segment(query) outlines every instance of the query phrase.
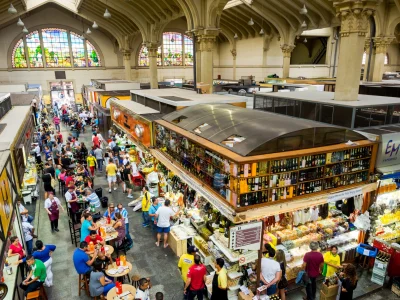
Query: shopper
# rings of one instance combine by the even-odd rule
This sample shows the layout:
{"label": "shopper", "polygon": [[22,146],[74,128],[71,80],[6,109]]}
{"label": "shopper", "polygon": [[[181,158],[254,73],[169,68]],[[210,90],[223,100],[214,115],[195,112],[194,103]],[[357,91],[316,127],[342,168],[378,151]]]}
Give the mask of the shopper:
{"label": "shopper", "polygon": [[288,282],[286,278],[286,260],[285,253],[282,249],[278,249],[275,256],[276,260],[280,265],[281,270],[282,274],[281,279],[278,283],[278,296],[279,294],[281,300],[285,300],[286,298],[285,292],[285,288],[287,288],[288,284]]}
{"label": "shopper", "polygon": [[113,288],[115,287],[115,283],[114,283],[104,275],[102,268],[102,263],[96,261],[93,265],[94,270],[91,272],[90,276],[89,287],[90,295],[93,297],[97,297],[101,295],[102,295],[106,296],[109,291]]}
{"label": "shopper", "polygon": [[35,229],[30,223],[23,221],[21,224],[24,235],[25,242],[26,244],[27,254],[30,255],[32,254],[33,250],[33,245],[34,231]]}
{"label": "shopper", "polygon": [[55,124],[55,129],[58,131],[60,131],[60,119],[57,114],[56,114],[54,118],[53,117],[54,126]]}
{"label": "shopper", "polygon": [[97,147],[94,151],[94,155],[97,161],[98,171],[102,172],[103,161],[104,161],[103,153],[102,149],[98,148]]}
{"label": "shopper", "polygon": [[121,175],[123,179],[124,183],[124,192],[126,192],[128,193],[127,197],[132,199],[133,198],[132,194],[133,184],[131,176],[131,169],[130,164],[126,164],[125,166],[124,164],[123,170]]}
{"label": "shopper", "polygon": [[149,291],[152,285],[151,286],[150,278],[141,278],[139,281],[139,287],[136,291],[135,299],[148,300],[150,300],[150,293]]}
{"label": "shopper", "polygon": [[111,193],[112,183],[114,184],[114,191],[117,190],[117,183],[116,185],[117,179],[116,177],[117,173],[117,167],[113,160],[109,160],[109,162],[106,168],[106,172],[109,188],[109,193]]}
{"label": "shopper", "polygon": [[123,242],[126,236],[126,232],[125,221],[121,214],[119,213],[115,213],[115,221],[116,221],[113,226],[113,228],[117,231],[118,235],[115,241],[116,246],[120,246]]}
{"label": "shopper", "polygon": [[93,133],[92,141],[93,143],[93,147],[100,148],[100,141],[98,135],[97,137],[97,133]]}
{"label": "shopper", "polygon": [[[181,273],[181,276],[183,280],[183,285],[186,286],[187,280],[187,275],[190,267],[194,265],[194,256],[198,250],[197,250],[195,246],[189,246],[188,249],[187,254],[182,254],[178,262],[178,267]],[[187,295],[186,291],[187,287],[185,289],[184,298],[187,299]]]}
{"label": "shopper", "polygon": [[122,203],[120,203],[117,205],[117,209],[115,211],[116,213],[120,213],[124,220],[125,224],[125,229],[126,237],[130,246],[128,247],[132,248],[133,244],[133,242],[129,232],[129,226],[128,211],[123,207]]}
{"label": "shopper", "polygon": [[51,227],[52,232],[57,231],[55,232],[59,232],[58,226],[59,214],[60,207],[63,212],[65,210],[64,209],[60,202],[58,198],[54,197],[54,194],[51,192],[48,193],[49,197],[45,200],[44,206],[49,216]]}
{"label": "shopper", "polygon": [[184,289],[184,293],[188,292],[188,300],[194,300],[197,295],[197,300],[203,300],[203,293],[205,285],[206,280],[207,270],[205,266],[201,262],[200,256],[197,253],[194,257],[194,265],[191,266],[188,271],[187,276],[186,284]]}
{"label": "shopper", "polygon": [[227,292],[227,271],[225,267],[224,269],[224,259],[220,258],[217,258],[216,261],[215,267],[216,271],[213,278],[212,285],[212,295],[210,300],[226,300],[228,299]]}
{"label": "shopper", "polygon": [[309,246],[311,250],[310,252],[306,253],[303,259],[303,266],[310,280],[306,286],[307,300],[316,300],[316,280],[318,276],[322,273],[322,269],[324,261],[323,256],[318,250],[319,247],[318,242],[312,241]]}
{"label": "shopper", "polygon": [[108,208],[103,215],[103,217],[107,218],[109,217],[114,220],[115,220],[115,208],[114,203],[110,202],[112,203],[109,203]]}
{"label": "shopper", "polygon": [[44,197],[46,199],[47,199],[49,191],[55,193],[54,189],[52,185],[52,180],[53,178],[50,172],[49,173],[46,169],[42,172],[44,173],[42,176],[42,180],[44,187],[44,192],[45,190]]}
{"label": "shopper", "polygon": [[151,195],[149,191],[147,186],[144,186],[142,192],[143,190],[143,195],[141,205],[142,203],[142,215],[143,221],[142,226],[144,227],[148,227],[149,225],[149,215],[150,203]]}
{"label": "shopper", "polygon": [[276,253],[270,244],[265,244],[264,246],[266,250],[265,252],[268,254],[268,258],[263,257],[261,261],[261,274],[260,278],[261,280],[261,284],[267,286],[267,294],[268,296],[276,294],[277,290],[277,284],[280,280],[282,276],[282,273],[280,265],[274,258]]}
{"label": "shopper", "polygon": [[101,205],[100,200],[97,194],[90,188],[87,188],[85,189],[86,199],[89,203],[89,205],[93,205],[96,208],[100,208]]}
{"label": "shopper", "polygon": [[157,225],[155,221],[156,212],[161,205],[157,197],[152,197],[152,204],[149,209],[149,215],[152,227],[153,232],[157,232]]}
{"label": "shopper", "polygon": [[24,294],[26,298],[27,294],[40,288],[41,284],[42,286],[46,279],[46,268],[42,261],[35,259],[32,255],[28,255],[26,259],[27,264],[31,267],[31,271],[28,275],[20,285],[20,288],[24,290]]}
{"label": "shopper", "polygon": [[342,285],[340,293],[340,300],[352,300],[353,298],[353,292],[357,287],[358,280],[355,266],[351,264],[347,264],[345,268],[343,273],[340,274]]}
{"label": "shopper", "polygon": [[83,214],[84,220],[81,226],[81,235],[80,240],[81,242],[85,241],[86,237],[90,235],[90,233],[92,230],[96,231],[97,229],[97,228],[96,224],[93,223],[93,219],[91,214],[89,213],[85,213]]}
{"label": "shopper", "polygon": [[341,268],[340,256],[338,254],[338,250],[337,246],[332,246],[330,250],[324,254],[324,264],[325,262],[323,276],[328,277],[330,277],[335,274],[338,269]]}
{"label": "shopper", "polygon": [[91,241],[94,245],[99,245],[97,244],[104,246],[105,244],[105,242],[102,237],[99,234],[98,235],[96,230],[90,230],[90,234],[85,238],[85,243],[86,241],[89,245]]}
{"label": "shopper", "polygon": [[156,213],[157,229],[157,240],[156,245],[159,246],[162,232],[164,235],[164,248],[168,247],[167,239],[168,241],[168,234],[170,231],[170,222],[171,218],[175,215],[175,212],[169,207],[170,203],[170,199],[167,199],[162,207],[159,208]]}
{"label": "shopper", "polygon": [[17,206],[21,216],[22,220],[22,221],[26,221],[31,224],[34,219],[29,213],[27,209],[23,206],[20,199],[18,198],[17,202]]}
{"label": "shopper", "polygon": [[97,160],[96,159],[92,154],[93,153],[89,153],[87,159],[87,166],[89,167],[90,171],[92,177],[94,177],[95,168],[97,164]]}
{"label": "shopper", "polygon": [[80,242],[80,246],[74,251],[73,256],[73,262],[76,270],[78,274],[83,274],[87,276],[89,276],[91,271],[92,271],[92,265],[96,259],[97,257],[97,252],[95,249],[93,255],[91,259],[89,257],[87,253],[88,249],[88,243],[83,241],[84,242]]}

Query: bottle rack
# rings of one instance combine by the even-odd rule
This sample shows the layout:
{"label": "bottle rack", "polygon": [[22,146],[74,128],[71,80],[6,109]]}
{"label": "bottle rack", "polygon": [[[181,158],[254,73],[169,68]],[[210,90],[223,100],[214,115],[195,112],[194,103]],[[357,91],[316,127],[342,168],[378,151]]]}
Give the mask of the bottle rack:
{"label": "bottle rack", "polygon": [[[313,155],[303,156],[279,160],[271,160],[268,170],[261,177],[258,166],[262,163],[268,167],[268,162],[262,162],[244,165],[240,165],[240,180],[247,180],[247,188],[240,185],[240,199],[238,207],[289,199],[298,196],[316,193],[322,191],[367,181],[369,174],[370,160],[372,153],[372,146],[367,146],[353,149]],[[250,176],[250,174],[256,174],[258,176]],[[264,193],[260,197],[259,191]],[[259,181],[264,183],[261,187]],[[248,177],[244,176],[247,171]],[[267,201],[264,200],[266,194]],[[256,168],[256,172],[254,173],[254,168]],[[247,195],[249,194],[258,194],[256,195]]]}

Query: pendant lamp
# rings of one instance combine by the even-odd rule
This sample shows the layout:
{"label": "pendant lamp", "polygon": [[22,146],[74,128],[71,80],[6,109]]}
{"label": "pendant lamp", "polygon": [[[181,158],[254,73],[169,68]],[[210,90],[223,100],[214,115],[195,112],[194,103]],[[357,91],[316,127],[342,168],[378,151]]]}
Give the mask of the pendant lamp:
{"label": "pendant lamp", "polygon": [[238,39],[238,37],[237,33],[235,33],[233,38],[236,39]]}
{"label": "pendant lamp", "polygon": [[90,35],[92,33],[89,27],[86,32],[86,34]]}
{"label": "pendant lamp", "polygon": [[92,28],[97,29],[99,27],[96,22],[97,21],[94,21],[92,27]]}
{"label": "pendant lamp", "polygon": [[105,12],[103,16],[105,16],[103,17],[107,19],[111,18],[111,15],[107,8],[106,8]]}
{"label": "pendant lamp", "polygon": [[304,28],[302,29],[307,28],[307,24],[304,20],[302,24],[301,23],[301,28]]}
{"label": "pendant lamp", "polygon": [[24,33],[28,33],[28,31],[26,27],[24,26],[23,30],[21,31]]}
{"label": "pendant lamp", "polygon": [[254,24],[254,22],[252,18],[248,21],[248,25],[253,26]]}
{"label": "pendant lamp", "polygon": [[260,35],[264,35],[264,31],[262,27],[259,33]]}
{"label": "pendant lamp", "polygon": [[24,25],[24,24],[21,19],[22,18],[19,18],[17,24],[18,26],[23,27]]}
{"label": "pendant lamp", "polygon": [[299,10],[299,13],[303,15],[307,14],[307,12],[308,12],[306,7],[304,3],[303,7]]}
{"label": "pendant lamp", "polygon": [[17,12],[17,11],[11,2],[9,9],[8,7],[8,13],[11,14],[16,14]]}

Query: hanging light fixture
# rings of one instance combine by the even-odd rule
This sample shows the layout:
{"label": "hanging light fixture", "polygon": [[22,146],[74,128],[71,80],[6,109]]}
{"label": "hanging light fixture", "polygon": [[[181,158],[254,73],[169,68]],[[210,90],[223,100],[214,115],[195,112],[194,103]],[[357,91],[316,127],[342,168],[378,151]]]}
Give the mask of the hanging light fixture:
{"label": "hanging light fixture", "polygon": [[10,7],[8,9],[8,13],[11,14],[16,14],[17,12],[17,11],[13,5],[14,4],[10,3]]}
{"label": "hanging light fixture", "polygon": [[250,18],[249,22],[248,20],[248,25],[253,26],[254,24],[254,22],[252,18]]}
{"label": "hanging light fixture", "polygon": [[24,26],[23,30],[21,31],[24,33],[28,33],[28,31],[26,27]]}
{"label": "hanging light fixture", "polygon": [[235,33],[233,38],[236,39],[238,39],[238,37],[237,33]]}
{"label": "hanging light fixture", "polygon": [[21,19],[22,18],[19,18],[17,24],[17,26],[23,27],[24,25],[24,24]]}
{"label": "hanging light fixture", "polygon": [[337,34],[338,33],[335,33],[334,38],[334,40],[338,40],[339,38]]}
{"label": "hanging light fixture", "polygon": [[307,43],[307,39],[306,38],[302,41],[305,43]]}
{"label": "hanging light fixture", "polygon": [[105,12],[103,16],[103,17],[107,19],[111,18],[111,15],[107,8],[106,8]]}
{"label": "hanging light fixture", "polygon": [[92,33],[89,27],[88,26],[88,30],[87,28],[86,34],[90,35]]}
{"label": "hanging light fixture", "polygon": [[170,41],[173,43],[175,42],[175,40],[173,36]]}
{"label": "hanging light fixture", "polygon": [[260,35],[264,35],[264,31],[262,27],[259,33]]}
{"label": "hanging light fixture", "polygon": [[97,29],[99,27],[96,22],[97,21],[94,21],[92,27],[93,29]]}
{"label": "hanging light fixture", "polygon": [[307,28],[307,24],[304,20],[302,24],[301,23],[301,28],[304,28],[302,29]]}
{"label": "hanging light fixture", "polygon": [[308,12],[306,7],[304,3],[303,7],[299,10],[299,13],[303,15],[307,14],[307,12]]}

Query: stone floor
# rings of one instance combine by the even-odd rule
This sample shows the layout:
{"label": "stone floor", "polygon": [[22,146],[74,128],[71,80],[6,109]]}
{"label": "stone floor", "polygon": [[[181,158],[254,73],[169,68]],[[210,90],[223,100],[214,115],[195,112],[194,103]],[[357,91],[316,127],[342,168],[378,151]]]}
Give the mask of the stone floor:
{"label": "stone floor", "polygon": [[[130,226],[130,233],[134,242],[133,248],[127,252],[127,259],[133,264],[133,269],[130,274],[131,276],[137,274],[142,277],[150,277],[153,285],[151,292],[151,299],[153,299],[156,292],[160,291],[164,293],[166,299],[182,299],[182,283],[179,271],[177,267],[178,259],[170,248],[166,249],[155,246],[155,237],[151,234],[151,229],[141,227],[142,221],[141,212],[134,212],[126,206],[130,201],[122,191],[122,187],[120,187],[109,195],[104,170],[103,173],[96,172],[95,183],[95,187],[103,187],[103,196],[108,196],[109,202],[113,202],[116,204],[120,202],[128,209],[128,215]],[[41,197],[36,201],[35,226],[37,230],[38,237],[46,244],[56,244],[57,248],[53,255],[53,263],[52,268],[54,275],[54,286],[47,289],[49,299],[89,299],[84,295],[78,296],[78,276],[72,263],[72,256],[75,246],[71,242],[68,226],[68,218],[67,213],[61,213],[59,223],[59,232],[52,234],[49,221],[46,212],[43,207],[43,191],[41,191]],[[87,145],[91,145],[91,132],[86,132],[80,136],[79,140]],[[64,205],[65,203],[64,197],[56,189],[57,196]],[[137,187],[134,194],[135,199],[141,194]],[[66,137],[69,133],[63,130],[63,136]]]}

